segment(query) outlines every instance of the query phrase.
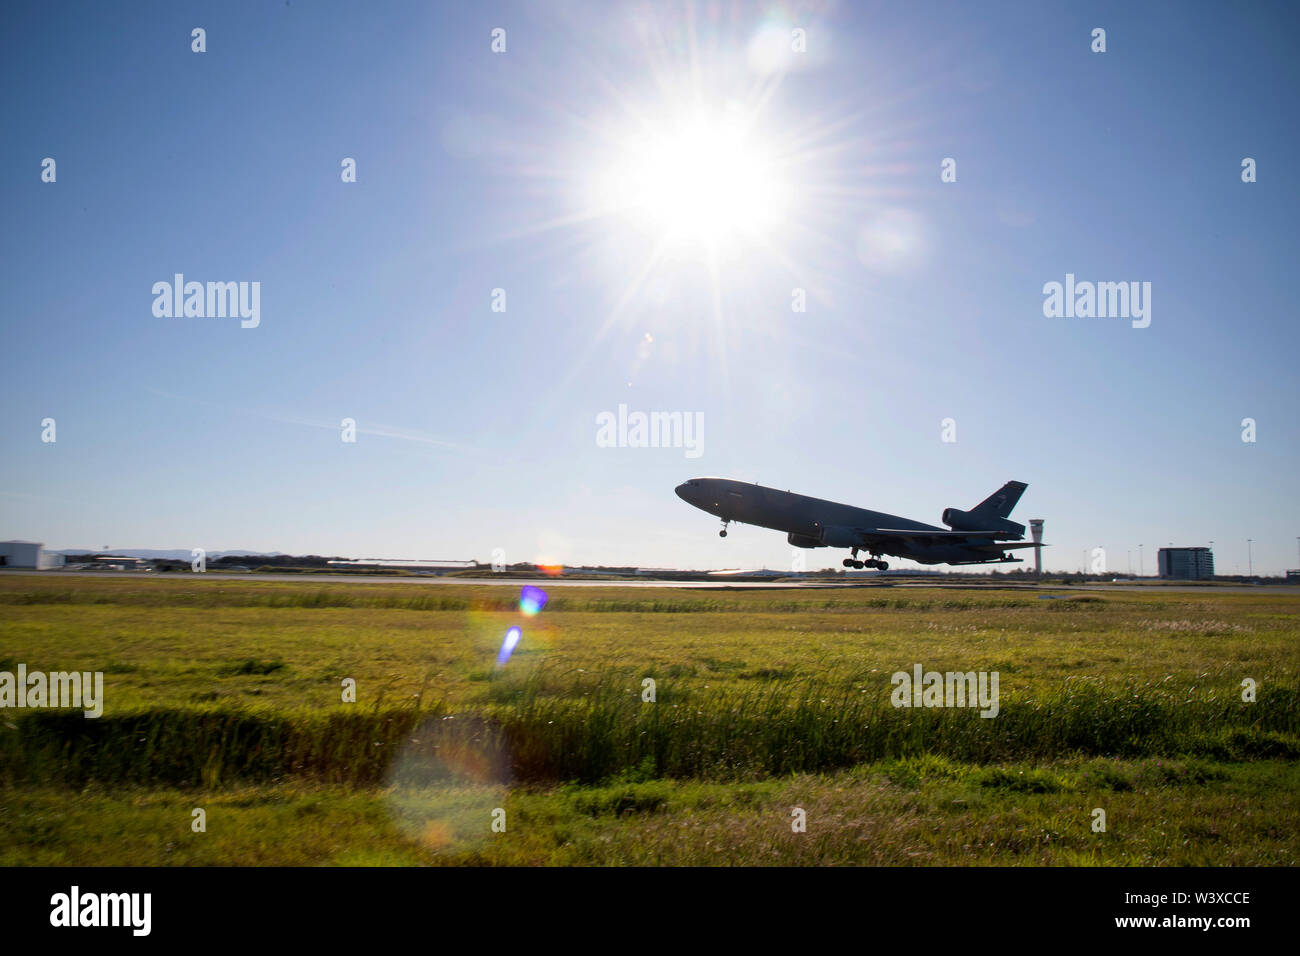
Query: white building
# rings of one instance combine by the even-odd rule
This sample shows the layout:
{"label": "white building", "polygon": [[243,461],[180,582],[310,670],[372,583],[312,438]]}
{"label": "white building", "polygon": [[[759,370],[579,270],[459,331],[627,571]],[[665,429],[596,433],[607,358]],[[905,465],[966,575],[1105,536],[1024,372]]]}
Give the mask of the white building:
{"label": "white building", "polygon": [[64,566],[64,555],[45,551],[43,543],[20,541],[0,541],[0,567],[8,567],[28,569],[48,569]]}

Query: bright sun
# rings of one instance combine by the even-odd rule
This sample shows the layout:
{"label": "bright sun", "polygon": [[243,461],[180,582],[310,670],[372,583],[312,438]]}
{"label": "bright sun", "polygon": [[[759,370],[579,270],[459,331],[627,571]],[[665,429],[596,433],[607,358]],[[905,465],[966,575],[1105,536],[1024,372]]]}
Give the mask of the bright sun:
{"label": "bright sun", "polygon": [[765,241],[785,218],[791,198],[772,155],[736,121],[711,121],[707,116],[696,116],[664,128],[647,130],[625,142],[625,149],[600,186],[600,204],[610,212],[629,214],[641,224],[660,233],[666,245],[703,244],[713,248],[738,240]]}

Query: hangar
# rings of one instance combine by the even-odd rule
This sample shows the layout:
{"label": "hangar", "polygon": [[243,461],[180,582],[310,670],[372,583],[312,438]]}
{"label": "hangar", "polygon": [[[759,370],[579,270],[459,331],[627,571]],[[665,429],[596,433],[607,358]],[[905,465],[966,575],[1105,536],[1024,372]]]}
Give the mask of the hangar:
{"label": "hangar", "polygon": [[2,541],[0,545],[0,567],[8,567],[28,569],[49,569],[64,566],[64,555],[46,551],[43,543],[23,541]]}

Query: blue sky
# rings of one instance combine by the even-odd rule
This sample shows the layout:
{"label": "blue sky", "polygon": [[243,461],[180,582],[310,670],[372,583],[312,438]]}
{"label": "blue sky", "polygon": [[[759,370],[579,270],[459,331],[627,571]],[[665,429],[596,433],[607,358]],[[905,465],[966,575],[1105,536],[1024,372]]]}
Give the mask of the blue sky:
{"label": "blue sky", "polygon": [[[1298,197],[1287,163],[1300,152],[1294,114],[1298,14],[1282,5],[1140,4],[388,4],[299,3],[11,5],[0,41],[4,295],[0,443],[0,535],[67,547],[207,547],[413,558],[471,558],[690,567],[789,567],[791,550],[780,534],[744,527],[719,540],[715,520],[676,499],[673,486],[696,474],[736,477],[937,523],[944,506],[969,507],[1011,478],[1030,483],[1016,518],[1046,518],[1047,568],[1078,569],[1093,546],[1120,572],[1165,544],[1214,544],[1220,571],[1255,569],[1297,567],[1297,322],[1293,287]],[[737,122],[757,172],[681,184],[691,203],[644,201],[627,174],[673,155],[692,116],[710,131]],[[1045,318],[1042,287],[1070,273],[1082,280],[1151,282],[1151,326],[1137,330],[1124,318]],[[236,318],[154,317],[152,286],[180,271],[188,280],[261,282],[261,325],[245,330]],[[618,408],[703,415],[703,449],[598,447],[595,417]],[[691,233],[683,206],[705,208],[709,238]],[[1258,182],[1241,182],[1242,157],[1257,160]],[[357,182],[340,181],[342,158],[357,160]],[[1106,29],[1106,53],[1090,52],[1092,28]],[[206,53],[191,52],[192,28],[206,29]],[[41,182],[43,158],[57,160],[57,182]],[[939,181],[945,157],[956,159],[957,182]],[[345,417],[357,421],[358,441],[339,440]],[[688,151],[676,175],[709,165]],[[809,566],[837,565],[840,554],[818,551]],[[57,442],[41,442],[44,418],[56,419]],[[942,419],[955,419],[957,441],[941,442]],[[1240,440],[1245,417],[1256,419],[1257,441]],[[491,51],[493,28],[506,30],[506,52]],[[804,30],[805,51],[786,50],[794,29]]]}

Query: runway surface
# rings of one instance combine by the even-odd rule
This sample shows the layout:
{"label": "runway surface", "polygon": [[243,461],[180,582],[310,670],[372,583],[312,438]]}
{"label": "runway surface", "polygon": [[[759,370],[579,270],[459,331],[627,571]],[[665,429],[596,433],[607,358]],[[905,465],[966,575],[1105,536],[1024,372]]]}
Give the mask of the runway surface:
{"label": "runway surface", "polygon": [[918,588],[980,590],[1023,590],[1036,592],[1127,591],[1215,594],[1236,593],[1300,595],[1300,587],[1292,585],[1183,585],[1108,583],[1091,583],[1078,585],[956,581],[878,577],[841,581],[759,581],[721,577],[705,581],[620,580],[552,578],[490,577],[471,578],[434,575],[285,574],[271,573],[165,573],[130,571],[21,570],[5,568],[0,575],[35,575],[44,578],[146,578],[154,580],[192,581],[199,577],[207,580],[318,583],[505,586],[518,588],[530,583],[543,587],[588,587],[708,589],[742,590],[878,588]]}

